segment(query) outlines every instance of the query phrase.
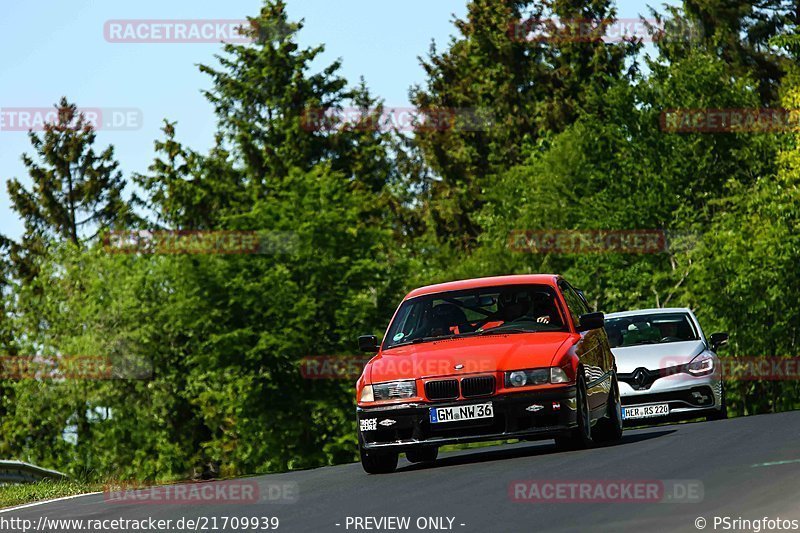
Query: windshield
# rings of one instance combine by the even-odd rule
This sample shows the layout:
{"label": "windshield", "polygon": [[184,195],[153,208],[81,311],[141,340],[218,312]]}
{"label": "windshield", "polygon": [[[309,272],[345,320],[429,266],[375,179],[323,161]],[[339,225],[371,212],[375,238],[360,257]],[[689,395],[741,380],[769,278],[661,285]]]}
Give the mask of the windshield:
{"label": "windshield", "polygon": [[611,348],[650,344],[655,344],[686,341],[698,340],[698,335],[687,313],[654,313],[648,314],[606,319],[605,326]]}
{"label": "windshield", "polygon": [[446,338],[478,335],[524,333],[543,331],[568,331],[552,287],[542,285],[488,287],[432,294],[411,299],[403,303],[390,327],[384,343],[384,349],[412,343],[425,342]]}

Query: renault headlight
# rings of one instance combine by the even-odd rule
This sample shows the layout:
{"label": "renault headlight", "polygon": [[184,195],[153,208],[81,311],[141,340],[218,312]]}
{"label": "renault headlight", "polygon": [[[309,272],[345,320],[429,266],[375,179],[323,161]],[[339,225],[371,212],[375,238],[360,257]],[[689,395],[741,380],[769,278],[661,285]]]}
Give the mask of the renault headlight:
{"label": "renault headlight", "polygon": [[714,370],[714,365],[713,356],[706,352],[704,352],[697,356],[689,363],[685,366],[685,370],[689,373],[695,376],[701,376],[711,374]]}

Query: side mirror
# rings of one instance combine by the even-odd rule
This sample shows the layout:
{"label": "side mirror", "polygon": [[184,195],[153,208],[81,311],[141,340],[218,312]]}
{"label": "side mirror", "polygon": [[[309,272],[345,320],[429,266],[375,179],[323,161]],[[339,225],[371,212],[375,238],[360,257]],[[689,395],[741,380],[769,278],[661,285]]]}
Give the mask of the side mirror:
{"label": "side mirror", "polygon": [[359,349],[364,352],[378,352],[379,348],[377,336],[373,335],[364,335],[358,337],[358,341]]}
{"label": "side mirror", "polygon": [[720,332],[714,333],[710,336],[710,346],[712,351],[716,351],[720,347],[728,344],[729,334],[725,332]]}
{"label": "side mirror", "polygon": [[605,324],[604,313],[600,312],[593,312],[579,316],[579,324],[576,331],[581,332],[596,329],[604,328]]}

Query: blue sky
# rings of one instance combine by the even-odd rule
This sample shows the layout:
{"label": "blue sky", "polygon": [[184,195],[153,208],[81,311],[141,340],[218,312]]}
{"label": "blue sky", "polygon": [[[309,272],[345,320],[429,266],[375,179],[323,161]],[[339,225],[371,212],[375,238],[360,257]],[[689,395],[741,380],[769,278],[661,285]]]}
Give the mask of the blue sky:
{"label": "blue sky", "polygon": [[[200,92],[210,84],[195,66],[199,63],[213,63],[213,55],[220,50],[219,44],[177,43],[107,43],[103,32],[105,21],[127,19],[239,19],[258,12],[262,0],[229,0],[222,2],[143,0],[128,3],[96,0],[44,1],[6,3],[0,23],[0,108],[44,108],[52,106],[63,95],[85,108],[133,108],[140,111],[141,126],[134,130],[99,130],[96,138],[99,149],[113,143],[125,177],[145,171],[153,156],[153,145],[163,118],[178,121],[178,139],[201,152],[210,146],[214,129],[213,111]],[[407,106],[409,86],[425,81],[417,57],[427,53],[432,38],[442,47],[453,30],[452,19],[465,15],[467,0],[371,0],[288,0],[288,9],[291,19],[305,19],[305,27],[298,38],[302,45],[326,44],[324,63],[343,58],[343,75],[354,83],[363,75],[371,91],[391,106]],[[21,234],[22,223],[10,208],[5,181],[14,176],[28,183],[19,155],[31,151],[27,135],[21,131],[0,131],[0,233],[15,238]],[[646,10],[640,2],[627,0],[619,6],[619,17],[634,17]]]}

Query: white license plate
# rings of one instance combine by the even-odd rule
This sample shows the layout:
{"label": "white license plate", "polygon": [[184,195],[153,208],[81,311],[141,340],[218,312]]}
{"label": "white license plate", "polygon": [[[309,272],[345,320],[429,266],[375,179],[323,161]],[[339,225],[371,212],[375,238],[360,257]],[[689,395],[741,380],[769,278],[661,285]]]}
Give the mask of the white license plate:
{"label": "white license plate", "polygon": [[668,404],[659,404],[655,405],[630,407],[623,408],[623,419],[634,419],[656,417],[669,415],[670,411],[670,408]]}
{"label": "white license plate", "polygon": [[452,407],[431,408],[429,414],[431,424],[493,418],[493,408],[492,403],[485,403],[483,404],[474,404]]}

